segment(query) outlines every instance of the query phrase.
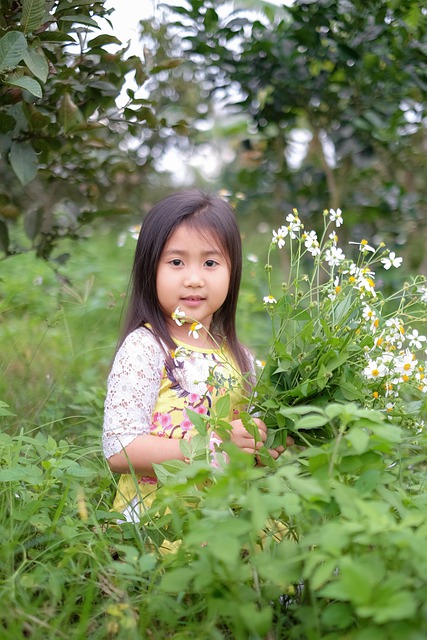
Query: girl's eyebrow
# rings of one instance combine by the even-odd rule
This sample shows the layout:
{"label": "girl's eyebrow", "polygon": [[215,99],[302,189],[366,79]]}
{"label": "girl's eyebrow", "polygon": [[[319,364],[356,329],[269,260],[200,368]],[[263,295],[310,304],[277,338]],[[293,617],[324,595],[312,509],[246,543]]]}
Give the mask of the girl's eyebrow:
{"label": "girl's eyebrow", "polygon": [[[174,249],[172,248],[165,251],[164,255],[168,256],[169,255],[177,255],[181,256],[188,255],[193,253],[189,250]],[[215,255],[216,256],[223,256],[222,252],[217,249],[216,249],[211,248],[200,253],[202,257]]]}

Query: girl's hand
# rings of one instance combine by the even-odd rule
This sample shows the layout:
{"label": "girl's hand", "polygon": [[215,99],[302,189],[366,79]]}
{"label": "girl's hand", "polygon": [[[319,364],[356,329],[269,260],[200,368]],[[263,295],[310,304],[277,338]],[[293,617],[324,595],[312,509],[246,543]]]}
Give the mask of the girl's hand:
{"label": "girl's hand", "polygon": [[[279,446],[273,449],[268,449],[268,451],[271,456],[274,460],[277,460],[280,455],[286,450],[286,448],[294,445],[294,441],[292,437],[288,436],[287,435],[286,442],[286,447],[282,446]],[[262,466],[266,466],[260,461],[259,456],[256,456],[257,465]]]}
{"label": "girl's hand", "polygon": [[243,451],[252,455],[254,455],[263,445],[267,438],[267,428],[264,422],[258,418],[253,419],[257,426],[259,431],[260,441],[256,442],[252,435],[247,430],[243,424],[242,420],[238,419],[231,421],[232,430],[231,433],[231,441],[239,447]]}

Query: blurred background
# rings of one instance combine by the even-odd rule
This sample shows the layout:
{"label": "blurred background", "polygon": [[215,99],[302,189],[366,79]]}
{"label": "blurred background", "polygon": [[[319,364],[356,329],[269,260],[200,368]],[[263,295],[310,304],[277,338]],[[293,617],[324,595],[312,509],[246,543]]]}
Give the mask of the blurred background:
{"label": "blurred background", "polygon": [[[154,2],[20,2],[2,0],[0,23],[0,302],[1,367],[0,400],[8,405],[7,429],[48,427],[76,439],[84,437],[78,426],[92,424],[94,437],[99,437],[105,383],[117,340],[138,227],[146,212],[158,199],[182,187],[197,186],[218,192],[235,206],[244,242],[244,274],[238,320],[240,338],[263,360],[269,345],[269,320],[261,300],[268,293],[264,268],[272,231],[281,225],[292,208],[297,208],[307,229],[322,230],[324,208],[342,209],[345,224],[339,229],[340,247],[365,239],[375,247],[382,241],[405,260],[401,270],[386,274],[382,284],[390,291],[412,274],[427,274],[427,185],[426,174],[427,10],[419,0],[297,0],[290,2],[187,0],[165,4]],[[284,251],[274,273],[278,288],[285,277],[288,259]]]}

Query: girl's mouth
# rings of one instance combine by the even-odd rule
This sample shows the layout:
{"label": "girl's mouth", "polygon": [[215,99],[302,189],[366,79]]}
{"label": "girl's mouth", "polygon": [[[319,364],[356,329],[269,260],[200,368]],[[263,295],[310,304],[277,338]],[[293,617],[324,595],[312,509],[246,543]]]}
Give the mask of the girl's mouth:
{"label": "girl's mouth", "polygon": [[203,302],[204,300],[205,299],[199,296],[187,296],[189,297],[182,298],[182,302],[187,305],[190,306],[195,306]]}

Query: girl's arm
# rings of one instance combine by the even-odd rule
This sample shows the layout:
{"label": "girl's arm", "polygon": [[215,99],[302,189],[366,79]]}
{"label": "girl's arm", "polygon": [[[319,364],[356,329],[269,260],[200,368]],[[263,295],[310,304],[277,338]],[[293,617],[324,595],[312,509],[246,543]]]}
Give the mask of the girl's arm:
{"label": "girl's arm", "polygon": [[153,464],[163,462],[174,459],[184,460],[184,456],[180,449],[180,439],[174,438],[168,438],[154,437],[150,435],[141,435],[136,438],[121,451],[115,454],[108,459],[109,466],[112,471],[118,473],[129,473],[131,465],[137,475],[138,474],[155,477],[155,473],[153,469]]}
{"label": "girl's arm", "polygon": [[154,440],[166,452],[171,448],[170,455],[164,453],[162,460],[175,457],[173,447],[165,438],[154,438],[150,433],[153,410],[158,397],[164,364],[165,353],[149,330],[142,327],[130,334],[117,352],[109,377],[104,410],[103,441],[104,454],[112,470],[122,473],[129,473],[129,464],[142,473],[154,474],[150,461],[150,455],[155,456],[151,462],[157,462],[159,454],[151,450]]}

